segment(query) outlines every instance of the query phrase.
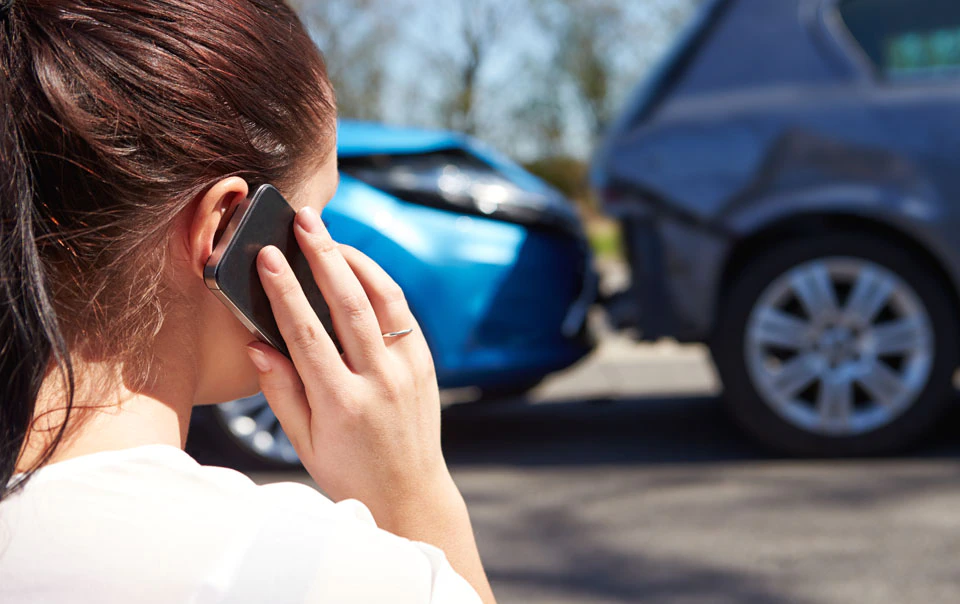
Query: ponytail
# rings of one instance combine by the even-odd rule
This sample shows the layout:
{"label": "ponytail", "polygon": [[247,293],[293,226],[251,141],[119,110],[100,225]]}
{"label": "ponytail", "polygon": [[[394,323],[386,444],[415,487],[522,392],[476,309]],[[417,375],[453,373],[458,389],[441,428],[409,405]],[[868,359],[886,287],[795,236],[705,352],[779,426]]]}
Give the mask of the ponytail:
{"label": "ponytail", "polygon": [[0,500],[18,488],[33,471],[48,459],[57,443],[62,439],[66,424],[65,420],[54,436],[53,444],[35,465],[16,480],[12,479],[33,419],[40,386],[52,361],[64,376],[68,416],[73,402],[73,375],[66,344],[60,330],[46,284],[37,244],[33,186],[29,158],[24,150],[16,107],[17,81],[21,66],[16,50],[19,42],[13,15],[7,15],[0,25],[0,67],[3,79],[0,89],[0,218],[0,332],[0,447]]}

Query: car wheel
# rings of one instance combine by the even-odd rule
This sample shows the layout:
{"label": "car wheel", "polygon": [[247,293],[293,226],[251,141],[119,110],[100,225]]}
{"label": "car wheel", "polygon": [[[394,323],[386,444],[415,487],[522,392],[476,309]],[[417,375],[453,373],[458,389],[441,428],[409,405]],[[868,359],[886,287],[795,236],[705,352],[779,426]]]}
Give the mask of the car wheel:
{"label": "car wheel", "polygon": [[711,348],[724,385],[725,401],[740,424],[757,439],[780,451],[797,455],[830,456],[870,455],[893,452],[913,443],[931,428],[950,400],[953,373],[957,365],[958,324],[947,286],[914,254],[882,238],[864,234],[834,233],[812,238],[790,241],[765,252],[742,269],[725,294]]}
{"label": "car wheel", "polygon": [[[197,434],[204,442],[200,446],[220,462],[235,468],[245,470],[277,470],[300,468],[299,459],[293,447],[263,395],[259,393],[253,396],[215,405],[199,408],[194,411],[203,434]],[[195,429],[191,427],[191,439]]]}

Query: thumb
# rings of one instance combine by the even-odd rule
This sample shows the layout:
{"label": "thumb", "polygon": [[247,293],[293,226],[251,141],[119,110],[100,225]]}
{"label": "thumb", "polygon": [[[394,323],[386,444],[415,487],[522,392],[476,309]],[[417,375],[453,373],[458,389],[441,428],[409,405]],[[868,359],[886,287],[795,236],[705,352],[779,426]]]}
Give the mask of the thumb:
{"label": "thumb", "polygon": [[260,387],[285,432],[300,455],[302,447],[309,447],[311,442],[311,412],[302,382],[292,362],[279,352],[263,342],[255,341],[247,345],[247,352],[259,375]]}

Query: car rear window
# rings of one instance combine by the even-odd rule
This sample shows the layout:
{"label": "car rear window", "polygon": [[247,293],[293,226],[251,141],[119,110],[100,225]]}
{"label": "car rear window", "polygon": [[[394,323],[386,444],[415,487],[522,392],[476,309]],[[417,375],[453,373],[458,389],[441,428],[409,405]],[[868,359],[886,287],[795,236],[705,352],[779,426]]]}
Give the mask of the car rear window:
{"label": "car rear window", "polygon": [[926,76],[960,78],[960,0],[842,0],[838,5],[843,20],[853,37],[880,72],[890,77]]}

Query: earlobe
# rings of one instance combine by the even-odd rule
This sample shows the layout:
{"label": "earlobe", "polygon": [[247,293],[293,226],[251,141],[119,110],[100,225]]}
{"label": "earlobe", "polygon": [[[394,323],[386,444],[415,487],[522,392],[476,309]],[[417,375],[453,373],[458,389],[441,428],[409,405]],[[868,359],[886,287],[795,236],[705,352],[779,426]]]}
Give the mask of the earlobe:
{"label": "earlobe", "polygon": [[223,231],[235,208],[248,195],[248,184],[240,177],[229,177],[218,182],[194,202],[194,212],[188,235],[191,266],[196,275],[202,278],[204,266],[212,253],[218,237]]}

